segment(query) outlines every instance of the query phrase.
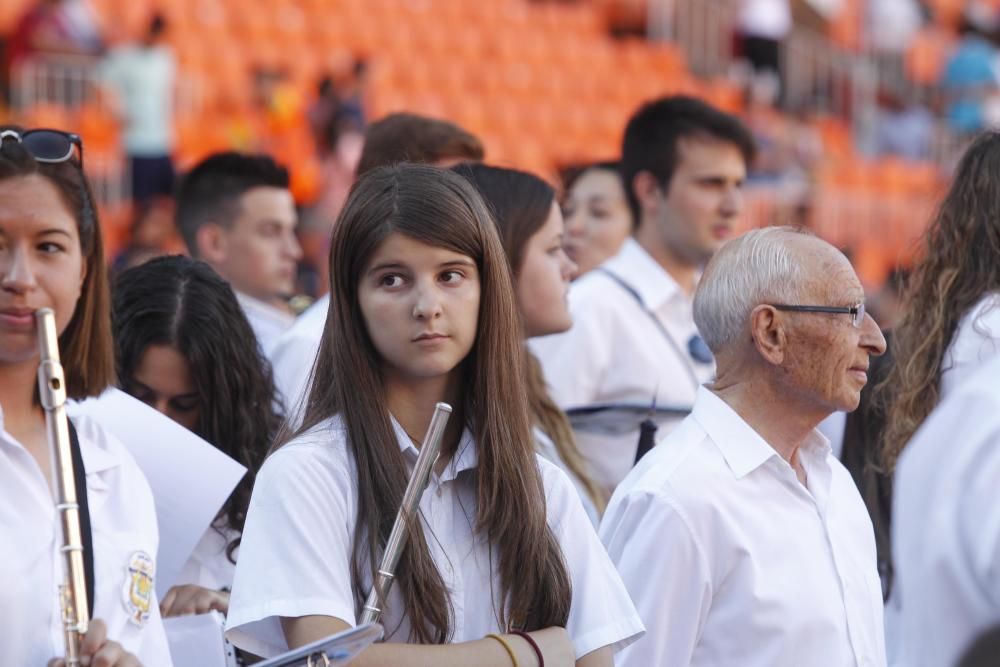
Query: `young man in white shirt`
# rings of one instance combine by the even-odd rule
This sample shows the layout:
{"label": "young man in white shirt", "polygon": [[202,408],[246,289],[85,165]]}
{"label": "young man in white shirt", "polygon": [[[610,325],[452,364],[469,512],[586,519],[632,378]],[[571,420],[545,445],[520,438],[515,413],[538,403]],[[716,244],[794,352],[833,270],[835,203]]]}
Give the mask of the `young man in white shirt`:
{"label": "young man in white shirt", "polygon": [[262,350],[267,355],[279,336],[294,323],[295,318],[287,303],[295,287],[297,263],[303,254],[295,233],[298,219],[294,201],[289,189],[288,171],[266,155],[247,155],[231,152],[211,155],[197,165],[184,177],[177,195],[176,223],[192,256],[208,263],[231,285],[256,334]]}
{"label": "young man in white shirt", "polygon": [[[569,296],[574,325],[567,333],[532,340],[530,346],[540,360],[553,397],[563,410],[605,403],[650,404],[654,396],[657,406],[690,410],[699,386],[714,375],[713,359],[698,336],[691,314],[691,300],[701,269],[719,247],[735,233],[743,210],[742,186],[755,151],[752,136],[739,120],[691,97],[669,97],[645,104],[630,120],[625,131],[621,169],[637,229],[618,254],[574,283]],[[627,473],[635,460],[640,428],[637,420],[635,427],[618,436],[577,431],[578,447],[591,464],[596,480],[610,492]]]}
{"label": "young man in white shirt", "polygon": [[1000,480],[1000,357],[995,357],[959,385],[935,409],[907,445],[896,468],[893,507],[892,541],[900,616],[899,630],[900,664],[909,667],[955,664],[979,634],[1000,623],[1000,504],[996,503]]}
{"label": "young man in white shirt", "polygon": [[648,633],[621,654],[619,666],[797,667],[801,665],[885,667],[886,661],[881,592],[871,520],[855,484],[816,427],[832,411],[856,409],[871,356],[884,353],[886,343],[873,319],[865,314],[863,289],[847,258],[826,242],[787,227],[754,230],[726,245],[707,266],[695,296],[694,317],[717,361],[718,375],[713,384],[700,388],[692,415],[640,462],[615,492],[601,525],[600,535],[625,582]]}

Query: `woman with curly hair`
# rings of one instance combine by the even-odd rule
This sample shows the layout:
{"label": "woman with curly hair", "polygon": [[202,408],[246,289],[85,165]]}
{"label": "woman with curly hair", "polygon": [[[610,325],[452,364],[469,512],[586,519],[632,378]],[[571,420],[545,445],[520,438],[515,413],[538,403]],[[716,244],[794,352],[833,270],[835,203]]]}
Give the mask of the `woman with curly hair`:
{"label": "woman with curly hair", "polygon": [[909,440],[940,400],[990,358],[1000,353],[1000,180],[1000,133],[990,132],[978,137],[962,157],[952,184],[925,236],[925,257],[916,268],[905,297],[903,317],[895,333],[894,366],[884,384],[879,387],[885,394],[887,424],[883,440],[883,461],[890,472]]}
{"label": "woman with curly hair", "polygon": [[120,274],[113,294],[113,319],[117,369],[122,389],[198,435],[248,469],[193,553],[177,581],[185,583],[171,588],[160,604],[164,616],[206,612],[212,608],[227,613],[235,562],[256,473],[282,421],[275,409],[275,389],[270,365],[260,354],[254,333],[229,285],[205,263],[180,256],[159,258]]}

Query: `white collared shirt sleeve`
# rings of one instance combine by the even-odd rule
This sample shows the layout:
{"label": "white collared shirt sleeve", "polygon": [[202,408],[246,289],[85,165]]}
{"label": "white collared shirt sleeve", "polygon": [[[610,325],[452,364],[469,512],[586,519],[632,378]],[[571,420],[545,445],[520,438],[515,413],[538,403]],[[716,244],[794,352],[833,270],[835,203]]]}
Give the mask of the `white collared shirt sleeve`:
{"label": "white collared shirt sleeve", "polygon": [[581,503],[576,490],[565,473],[547,460],[538,459],[546,490],[548,522],[563,552],[572,585],[572,601],[566,629],[573,643],[577,659],[605,646],[610,646],[617,652],[642,636],[644,629],[638,614],[619,575],[601,544]]}
{"label": "white collared shirt sleeve", "polygon": [[109,638],[120,643],[124,649],[136,655],[145,667],[168,667],[172,664],[155,588],[155,578],[150,592],[149,615],[140,626],[129,620],[129,612],[124,603],[127,587],[128,567],[131,555],[140,550],[155,561],[159,544],[159,533],[152,491],[139,466],[123,444],[95,421],[86,417],[79,417],[72,420],[77,430],[86,468],[89,464],[87,452],[97,448],[119,460],[120,464],[100,474],[87,473],[94,554],[95,588],[94,616],[106,622]]}
{"label": "white collared shirt sleeve", "polygon": [[634,490],[613,499],[601,524],[600,537],[622,577],[647,631],[646,635],[622,651],[616,662],[619,667],[684,666],[690,663],[711,603],[713,592],[708,561],[682,513],[665,497],[647,490]]}
{"label": "white collared shirt sleeve", "polygon": [[[344,447],[343,441],[301,444],[297,439],[269,456],[258,474],[249,509],[236,570],[227,624],[227,638],[235,645],[257,655],[268,657],[289,650],[280,623],[280,618],[319,615],[338,618],[355,625],[355,608],[350,576],[352,531],[354,523],[353,490],[347,466],[340,468],[329,465],[330,457],[322,453],[322,447]],[[328,438],[330,428],[314,432],[321,439]]]}

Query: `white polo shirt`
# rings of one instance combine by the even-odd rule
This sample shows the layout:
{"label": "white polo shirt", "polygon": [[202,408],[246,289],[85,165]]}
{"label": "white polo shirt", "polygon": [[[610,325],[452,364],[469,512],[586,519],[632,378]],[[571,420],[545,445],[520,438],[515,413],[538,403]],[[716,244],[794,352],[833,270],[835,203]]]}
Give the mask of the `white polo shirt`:
{"label": "white polo shirt", "polygon": [[[152,493],[144,475],[124,446],[88,417],[74,418],[86,474],[87,495],[91,520],[95,583],[94,617],[106,622],[109,637],[137,656],[145,667],[168,667],[172,665],[155,592],[155,580],[143,581],[130,573],[129,566],[155,565],[159,537]],[[53,657],[65,655],[65,647],[57,589],[64,580],[62,558],[58,552],[62,536],[48,482],[31,454],[3,428],[3,413],[0,407],[0,513],[0,569],[3,574],[0,598],[0,665],[45,665]]]}
{"label": "white polo shirt", "polygon": [[616,490],[601,525],[600,535],[629,590],[647,630],[647,635],[623,651],[617,664],[626,667],[670,666],[717,667],[883,667],[886,663],[882,618],[882,603],[873,531],[869,516],[849,473],[831,454],[827,441],[817,432],[798,450],[809,488],[800,483],[793,468],[716,394],[702,387],[691,416],[641,461]]}
{"label": "white polo shirt", "polygon": [[326,322],[329,305],[329,295],[325,295],[316,301],[297,318],[294,324],[277,339],[270,350],[270,357],[274,373],[276,387],[280,393],[289,421],[294,425],[300,424],[303,411],[303,403],[307,397],[308,381],[315,363]]}
{"label": "white polo shirt", "polygon": [[[692,316],[692,300],[671,277],[633,238],[627,238],[618,254],[571,285],[569,300],[574,326],[563,334],[529,339],[528,344],[540,362],[553,399],[563,409],[618,402],[650,404],[655,395],[658,406],[691,409],[699,385],[714,377],[714,363],[697,363],[689,352],[689,341],[698,333]],[[639,438],[638,423],[635,430],[618,436],[576,431],[578,448],[590,464],[597,482],[611,492],[633,466]],[[663,438],[680,420],[662,423],[658,435]]]}
{"label": "white polo shirt", "polygon": [[271,351],[281,334],[291,328],[296,319],[294,315],[234,289],[234,293],[256,336],[260,349],[265,356],[270,358]]}
{"label": "white polo shirt", "polygon": [[[356,624],[355,593],[351,584],[352,546],[357,513],[357,474],[342,421],[335,416],[278,450],[266,460],[257,478],[242,541],[227,626],[231,643],[266,658],[288,649],[278,619],[320,614]],[[493,611],[490,592],[500,588],[491,566],[490,548],[473,530],[475,524],[477,451],[470,432],[465,431],[456,454],[441,475],[433,474],[419,506],[429,549],[448,590],[455,614],[452,642],[476,640],[492,632],[503,632]],[[623,584],[597,538],[572,485],[561,469],[538,457],[546,498],[548,523],[563,550],[574,592],[567,627],[577,658],[607,645],[619,649],[640,636],[643,628]],[[393,589],[382,621],[391,642],[406,642],[410,624],[401,615],[402,600],[398,588]],[[411,471],[418,452],[399,425],[394,423],[397,438]]]}
{"label": "white polo shirt", "polygon": [[994,358],[938,405],[905,448],[897,466],[894,485],[892,539],[896,580],[895,597],[901,605],[900,632],[901,664],[907,667],[935,667],[955,664],[980,632],[1000,623],[1000,431],[1000,358]]}

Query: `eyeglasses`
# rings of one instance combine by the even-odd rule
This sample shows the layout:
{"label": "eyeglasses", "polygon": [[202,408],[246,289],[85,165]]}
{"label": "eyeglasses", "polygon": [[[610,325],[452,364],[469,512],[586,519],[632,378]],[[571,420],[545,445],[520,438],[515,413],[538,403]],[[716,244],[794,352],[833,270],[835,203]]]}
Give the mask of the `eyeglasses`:
{"label": "eyeglasses", "polygon": [[860,328],[865,318],[866,311],[864,301],[853,306],[847,307],[813,306],[803,305],[770,304],[772,308],[782,311],[843,314],[851,314],[853,327]]}
{"label": "eyeglasses", "polygon": [[79,135],[58,130],[50,129],[34,129],[21,132],[10,129],[0,131],[0,148],[8,137],[15,138],[36,161],[44,163],[60,163],[70,160],[73,156],[75,146],[79,157],[79,164],[82,169],[83,157],[83,148],[82,141]]}

